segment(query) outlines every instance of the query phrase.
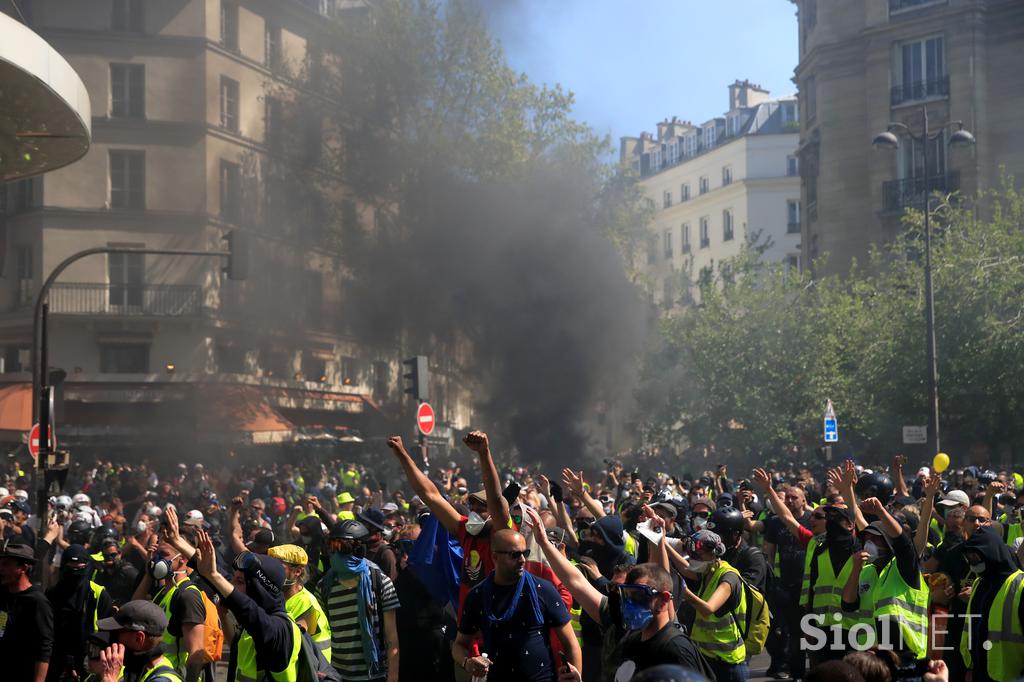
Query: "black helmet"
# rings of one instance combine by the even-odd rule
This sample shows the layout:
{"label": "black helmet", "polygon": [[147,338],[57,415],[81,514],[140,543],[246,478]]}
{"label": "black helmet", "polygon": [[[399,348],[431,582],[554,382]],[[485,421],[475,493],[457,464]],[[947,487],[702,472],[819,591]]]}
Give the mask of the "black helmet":
{"label": "black helmet", "polygon": [[873,497],[877,498],[884,504],[888,503],[892,497],[894,489],[894,484],[891,478],[886,474],[879,472],[873,472],[861,475],[857,482],[855,490],[858,498],[862,500]]}
{"label": "black helmet", "polygon": [[738,508],[730,506],[718,507],[711,515],[707,524],[707,528],[720,536],[724,536],[734,531],[741,532],[744,528],[745,524],[742,512]]}
{"label": "black helmet", "polygon": [[119,535],[117,530],[106,524],[93,530],[90,538],[89,545],[92,549],[100,548],[107,539],[119,540]]}
{"label": "black helmet", "polygon": [[83,545],[88,542],[92,528],[91,524],[87,521],[83,519],[79,519],[72,522],[68,528],[67,535],[67,541],[71,544],[78,544]]}
{"label": "black helmet", "polygon": [[363,524],[358,521],[352,520],[345,520],[335,524],[330,531],[329,538],[354,541],[359,541],[364,539],[369,535],[369,531]]}

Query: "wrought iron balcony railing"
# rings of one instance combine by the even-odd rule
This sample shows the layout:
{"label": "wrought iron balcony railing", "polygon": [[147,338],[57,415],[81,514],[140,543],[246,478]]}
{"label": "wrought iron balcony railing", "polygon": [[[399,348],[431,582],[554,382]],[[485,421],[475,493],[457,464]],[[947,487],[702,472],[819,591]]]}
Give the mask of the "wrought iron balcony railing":
{"label": "wrought iron balcony railing", "polygon": [[891,105],[896,106],[906,103],[923,100],[935,97],[945,97],[949,95],[949,76],[945,76],[932,80],[914,81],[893,86],[891,92]]}
{"label": "wrought iron balcony railing", "polygon": [[[901,211],[907,208],[923,209],[925,203],[926,185],[924,176],[883,182],[883,207],[885,211]],[[958,171],[951,171],[941,175],[931,176],[928,180],[928,191],[933,192],[950,193],[958,190],[960,186],[960,175]]]}
{"label": "wrought iron balcony railing", "polygon": [[128,285],[93,283],[55,283],[49,294],[50,312],[58,314],[110,316],[190,316],[199,315],[201,308],[201,287],[193,285],[176,285],[154,284]]}

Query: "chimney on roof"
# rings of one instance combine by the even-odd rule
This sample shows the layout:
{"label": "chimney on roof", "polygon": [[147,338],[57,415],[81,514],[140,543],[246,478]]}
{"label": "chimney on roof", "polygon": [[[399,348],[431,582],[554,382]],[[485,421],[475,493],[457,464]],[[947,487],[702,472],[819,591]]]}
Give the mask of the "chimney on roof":
{"label": "chimney on roof", "polygon": [[729,86],[729,111],[734,111],[744,108],[751,108],[769,100],[770,92],[759,85],[751,83],[748,79],[741,81],[737,80]]}

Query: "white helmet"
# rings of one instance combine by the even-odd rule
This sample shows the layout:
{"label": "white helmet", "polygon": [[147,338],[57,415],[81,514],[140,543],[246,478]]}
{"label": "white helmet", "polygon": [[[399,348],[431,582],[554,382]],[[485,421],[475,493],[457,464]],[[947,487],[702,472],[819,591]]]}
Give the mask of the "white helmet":
{"label": "white helmet", "polygon": [[27,491],[18,489],[14,493],[14,497],[18,500],[27,502],[29,496]]}
{"label": "white helmet", "polygon": [[83,493],[79,493],[74,495],[72,499],[75,507],[88,506],[91,504],[91,500],[89,496]]}
{"label": "white helmet", "polygon": [[72,498],[66,495],[61,495],[53,498],[53,502],[54,506],[58,509],[65,510],[69,510],[72,506],[73,503]]}
{"label": "white helmet", "polygon": [[9,495],[9,490],[5,487],[0,487],[0,497],[5,497]]}

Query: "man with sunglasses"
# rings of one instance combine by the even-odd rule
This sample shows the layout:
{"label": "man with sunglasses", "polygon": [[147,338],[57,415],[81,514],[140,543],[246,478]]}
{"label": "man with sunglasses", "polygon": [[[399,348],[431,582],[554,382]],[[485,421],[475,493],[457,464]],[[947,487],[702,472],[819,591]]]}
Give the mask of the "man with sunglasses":
{"label": "man with sunglasses", "polygon": [[[569,614],[561,597],[553,584],[526,571],[526,561],[529,555],[524,536],[510,528],[493,532],[491,543],[496,569],[470,592],[465,601],[457,637],[452,648],[455,664],[474,676],[487,676],[488,682],[555,682],[564,663],[555,660],[551,645],[551,633],[555,634],[568,663],[578,670],[582,668],[580,648],[571,627]],[[482,637],[484,655],[474,656],[471,648],[477,637]]]}
{"label": "man with sunglasses", "polygon": [[132,594],[138,581],[139,573],[132,564],[122,559],[121,550],[116,540],[107,539],[101,547],[102,562],[94,572],[93,581],[106,589],[116,607],[119,607],[131,600]]}

